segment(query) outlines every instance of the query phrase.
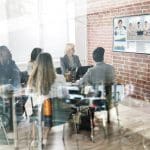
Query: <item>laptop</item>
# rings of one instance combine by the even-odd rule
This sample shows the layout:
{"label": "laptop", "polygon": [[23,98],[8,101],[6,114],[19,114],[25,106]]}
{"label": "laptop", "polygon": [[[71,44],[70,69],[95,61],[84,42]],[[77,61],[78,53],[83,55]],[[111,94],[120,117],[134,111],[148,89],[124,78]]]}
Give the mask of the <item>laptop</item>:
{"label": "laptop", "polygon": [[78,80],[83,77],[83,76],[87,71],[89,68],[94,67],[91,65],[87,65],[89,66],[82,66],[78,67],[77,71],[76,72],[76,80]]}

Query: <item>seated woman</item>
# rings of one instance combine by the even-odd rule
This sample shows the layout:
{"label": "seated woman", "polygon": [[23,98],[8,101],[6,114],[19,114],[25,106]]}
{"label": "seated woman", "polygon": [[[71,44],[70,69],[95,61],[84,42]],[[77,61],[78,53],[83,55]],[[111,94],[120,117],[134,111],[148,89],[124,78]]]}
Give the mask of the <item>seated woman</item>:
{"label": "seated woman", "polygon": [[62,74],[66,75],[66,74],[70,75],[74,75],[75,72],[77,68],[81,66],[81,64],[78,56],[73,54],[75,53],[75,51],[74,46],[75,45],[71,43],[67,43],[66,46],[65,51],[66,49],[66,55],[65,53],[64,57],[62,57],[60,61],[61,63]]}
{"label": "seated woman", "polygon": [[0,85],[5,85],[10,84],[15,88],[19,88],[20,86],[20,71],[16,64],[15,63],[12,59],[12,56],[10,51],[9,50],[6,46],[0,46]]}
{"label": "seated woman", "polygon": [[28,75],[30,75],[33,69],[34,63],[35,65],[35,61],[37,57],[42,51],[42,49],[40,48],[34,48],[31,53],[31,57],[29,62],[27,68]]}
{"label": "seated woman", "polygon": [[[20,80],[20,71],[16,64],[15,63],[12,59],[12,55],[9,49],[5,46],[0,46],[0,100],[2,100],[2,98],[7,98],[5,99],[9,100],[9,107],[5,102],[5,107],[8,107],[9,111],[7,112],[4,111],[3,113],[7,113],[7,114],[9,118],[9,130],[13,130],[12,110],[11,105],[12,107],[12,100],[13,92],[21,88]],[[16,111],[17,116],[18,115],[18,111]]]}
{"label": "seated woman", "polygon": [[[43,110],[47,109],[46,107],[45,109],[45,100],[48,100],[47,103],[49,106],[48,110],[51,114],[52,109],[50,105],[52,105],[52,100],[56,100],[54,98],[60,97],[61,98],[64,96],[63,93],[62,87],[65,86],[65,80],[64,76],[55,74],[55,70],[53,65],[53,61],[51,55],[48,53],[40,53],[36,60],[35,65],[33,71],[30,76],[28,81],[29,87],[30,88],[32,89],[34,94],[36,95],[37,99],[35,99],[36,104],[33,105],[39,105],[37,106],[43,105]],[[44,122],[43,139],[43,145],[45,146],[47,142],[48,132],[49,134],[50,129],[52,126],[52,114],[46,115],[45,115],[44,111],[43,111],[42,118]],[[35,138],[34,136],[33,134],[33,138]],[[34,128],[33,129],[34,131]]]}

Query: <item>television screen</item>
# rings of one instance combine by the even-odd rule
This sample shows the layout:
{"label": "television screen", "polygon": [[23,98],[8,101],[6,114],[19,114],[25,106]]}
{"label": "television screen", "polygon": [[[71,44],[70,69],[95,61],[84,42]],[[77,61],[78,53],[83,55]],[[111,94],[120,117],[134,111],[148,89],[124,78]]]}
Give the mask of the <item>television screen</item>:
{"label": "television screen", "polygon": [[120,17],[114,18],[113,23],[114,24],[113,31],[113,39],[114,37],[113,44],[113,51],[132,52],[139,53],[143,53],[150,54],[150,15],[142,15],[138,16],[132,16]]}

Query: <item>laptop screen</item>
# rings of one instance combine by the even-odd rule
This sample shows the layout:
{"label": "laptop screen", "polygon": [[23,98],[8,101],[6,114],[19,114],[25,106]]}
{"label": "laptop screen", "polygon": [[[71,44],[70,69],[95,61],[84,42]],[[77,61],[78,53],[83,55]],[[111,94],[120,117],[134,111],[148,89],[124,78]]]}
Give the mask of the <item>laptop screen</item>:
{"label": "laptop screen", "polygon": [[76,80],[77,80],[83,77],[83,76],[87,71],[89,68],[94,67],[91,65],[89,66],[81,66],[77,69],[76,74]]}

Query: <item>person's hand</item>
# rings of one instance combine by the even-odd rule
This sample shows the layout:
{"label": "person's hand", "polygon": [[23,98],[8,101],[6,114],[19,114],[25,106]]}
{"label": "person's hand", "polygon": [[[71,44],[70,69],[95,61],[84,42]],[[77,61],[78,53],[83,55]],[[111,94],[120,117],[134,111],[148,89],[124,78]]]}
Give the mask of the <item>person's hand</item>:
{"label": "person's hand", "polygon": [[71,72],[70,71],[66,73],[65,74],[65,78],[67,82],[70,82],[71,80]]}
{"label": "person's hand", "polygon": [[7,84],[5,85],[1,85],[0,88],[0,95],[3,96],[7,97],[11,95],[12,95],[12,94],[14,90],[13,86],[11,84]]}
{"label": "person's hand", "polygon": [[32,93],[33,92],[33,88],[27,87],[25,90],[26,93]]}
{"label": "person's hand", "polygon": [[80,80],[76,80],[75,85],[79,85]]}
{"label": "person's hand", "polygon": [[7,84],[5,85],[1,85],[0,88],[2,92],[6,91],[9,92],[13,91],[14,88],[13,87],[11,84]]}

